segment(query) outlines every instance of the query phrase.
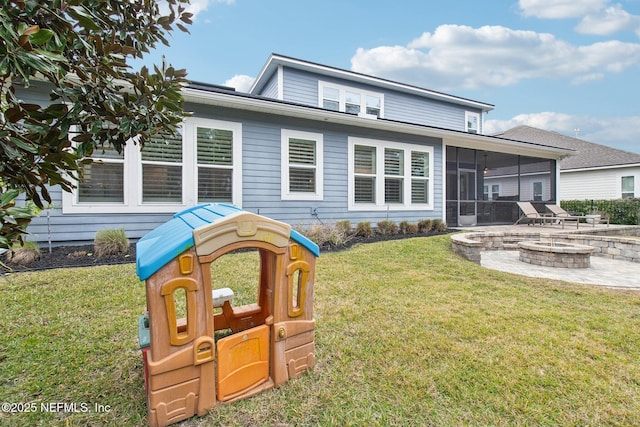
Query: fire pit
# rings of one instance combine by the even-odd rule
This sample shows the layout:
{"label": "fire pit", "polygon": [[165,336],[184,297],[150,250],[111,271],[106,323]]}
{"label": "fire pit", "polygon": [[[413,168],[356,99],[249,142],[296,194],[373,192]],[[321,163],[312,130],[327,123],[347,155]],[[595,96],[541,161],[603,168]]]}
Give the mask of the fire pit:
{"label": "fire pit", "polygon": [[590,267],[590,258],[595,248],[585,245],[539,241],[524,241],[518,243],[520,261],[532,264],[552,267],[567,268],[586,268]]}

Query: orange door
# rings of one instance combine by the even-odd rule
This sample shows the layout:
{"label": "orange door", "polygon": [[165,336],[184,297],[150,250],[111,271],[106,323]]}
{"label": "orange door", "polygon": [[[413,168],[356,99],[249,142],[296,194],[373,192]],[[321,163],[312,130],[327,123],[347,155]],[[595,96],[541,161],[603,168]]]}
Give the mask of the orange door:
{"label": "orange door", "polygon": [[225,401],[240,395],[265,382],[269,377],[269,328],[266,324],[241,332],[219,340],[217,344],[218,360],[218,385],[217,392],[219,401]]}

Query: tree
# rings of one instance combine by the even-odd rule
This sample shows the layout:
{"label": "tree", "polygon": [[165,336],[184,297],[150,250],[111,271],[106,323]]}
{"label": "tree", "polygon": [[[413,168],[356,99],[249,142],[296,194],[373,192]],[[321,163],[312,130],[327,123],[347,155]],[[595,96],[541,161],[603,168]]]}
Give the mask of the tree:
{"label": "tree", "polygon": [[[164,60],[151,71],[146,67],[134,72],[128,62],[142,57],[160,43],[168,45],[167,35],[176,28],[187,33],[186,24],[191,24],[191,14],[185,11],[190,0],[165,0],[163,9],[156,0],[0,0],[0,145],[0,248],[9,248],[22,239],[26,227],[36,213],[30,206],[43,210],[45,202],[52,203],[47,187],[59,184],[64,191],[71,191],[81,175],[83,164],[90,163],[91,153],[111,146],[121,153],[127,141],[133,139],[142,146],[149,137],[163,132],[174,132],[184,116],[181,89],[186,83],[186,72],[167,65]],[[41,105],[19,99],[15,91],[20,87],[27,88],[35,85],[48,88],[51,102]],[[27,207],[16,207],[15,200],[19,194],[24,194]]]}

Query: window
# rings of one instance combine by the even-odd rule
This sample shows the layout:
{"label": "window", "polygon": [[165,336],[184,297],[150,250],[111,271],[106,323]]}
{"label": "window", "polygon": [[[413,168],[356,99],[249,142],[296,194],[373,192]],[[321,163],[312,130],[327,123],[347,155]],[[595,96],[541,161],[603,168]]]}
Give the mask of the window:
{"label": "window", "polygon": [[197,127],[197,156],[198,178],[198,202],[225,202],[232,203],[233,199],[233,130]]}
{"label": "window", "polygon": [[427,152],[413,151],[411,153],[411,196],[412,198],[411,202],[415,204],[425,204],[429,203],[429,156]]}
{"label": "window", "polygon": [[403,203],[403,185],[404,167],[403,163],[404,157],[404,150],[384,148],[385,156],[384,160],[385,174],[385,203]]}
{"label": "window", "polygon": [[538,181],[534,182],[533,183],[533,200],[536,201],[542,201],[543,199],[543,183]]}
{"label": "window", "polygon": [[631,198],[635,197],[635,176],[622,176],[621,179],[621,198]]}
{"label": "window", "polygon": [[372,147],[356,145],[354,149],[354,170],[355,192],[355,203],[376,203],[376,148]]}
{"label": "window", "polygon": [[384,99],[383,94],[354,88],[347,87],[336,84],[324,82],[319,82],[319,91],[320,107],[335,111],[340,111],[352,114],[359,115],[365,114],[383,118],[383,105]]}
{"label": "window", "polygon": [[336,88],[330,87],[326,87],[323,89],[322,100],[322,107],[329,110],[338,111],[340,110],[340,90]]}
{"label": "window", "polygon": [[131,140],[126,144],[123,155],[112,150],[96,151],[92,158],[97,161],[84,167],[84,179],[72,193],[63,192],[63,213],[172,213],[180,209],[206,202],[226,202],[242,206],[242,127],[239,123],[188,117],[175,135],[159,135],[146,141],[143,150]]}
{"label": "window", "polygon": [[114,148],[106,148],[103,150],[97,149],[92,157],[95,161],[90,164],[82,166],[82,174],[83,180],[78,185],[78,201],[82,203],[124,203],[124,153],[118,153]]}
{"label": "window", "polygon": [[480,133],[480,116],[478,113],[470,112],[465,112],[465,131],[471,133]]}
{"label": "window", "polygon": [[141,151],[142,169],[142,202],[182,203],[182,134],[173,135],[167,134],[151,138]]}
{"label": "window", "polygon": [[490,187],[492,188],[492,192],[491,199],[494,200],[498,200],[500,196],[500,185],[498,184],[494,184]]}
{"label": "window", "polygon": [[322,134],[297,131],[284,129],[282,133],[282,192],[281,196],[283,200],[322,200],[323,196],[323,138]]}
{"label": "window", "polygon": [[483,200],[489,200],[489,187],[488,185],[484,185],[483,188]]}
{"label": "window", "polygon": [[432,193],[433,147],[371,140],[359,138],[349,138],[349,210],[358,210],[404,209],[408,208],[423,209],[431,209],[432,199]]}

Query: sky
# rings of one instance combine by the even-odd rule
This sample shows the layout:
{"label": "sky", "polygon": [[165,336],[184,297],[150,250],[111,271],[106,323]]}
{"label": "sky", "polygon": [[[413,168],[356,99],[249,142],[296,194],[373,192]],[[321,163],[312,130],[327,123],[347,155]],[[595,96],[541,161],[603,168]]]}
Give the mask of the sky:
{"label": "sky", "polygon": [[190,80],[233,87],[240,91],[247,91],[269,57],[273,53],[384,78],[495,105],[485,119],[485,134],[493,134],[520,125],[527,125],[640,154],[640,0],[451,0],[447,2],[426,0],[361,1],[337,0],[190,0],[194,21],[187,34],[176,30],[169,35],[170,48],[159,48],[146,58],[145,63],[159,63],[163,55],[173,67],[186,68]]}

